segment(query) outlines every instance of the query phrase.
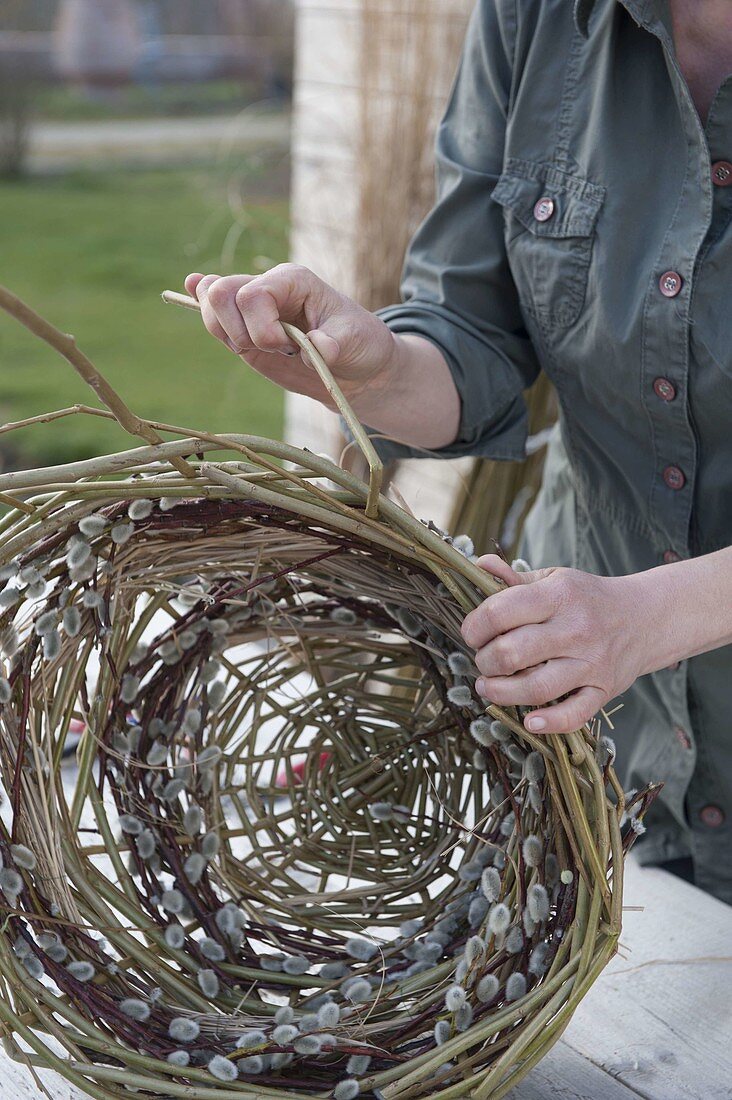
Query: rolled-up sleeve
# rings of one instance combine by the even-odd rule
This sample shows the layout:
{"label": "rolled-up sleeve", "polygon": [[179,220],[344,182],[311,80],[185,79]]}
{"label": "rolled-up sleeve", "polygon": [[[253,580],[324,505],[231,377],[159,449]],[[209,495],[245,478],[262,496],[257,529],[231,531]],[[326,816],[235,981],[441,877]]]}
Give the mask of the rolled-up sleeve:
{"label": "rolled-up sleeve", "polygon": [[540,368],[525,329],[505,250],[503,210],[490,196],[502,170],[506,123],[512,83],[512,59],[515,36],[515,3],[481,0],[472,13],[456,78],[436,138],[436,202],[412,238],[404,263],[401,284],[402,302],[375,311],[395,333],[415,333],[433,342],[443,353],[462,401],[458,437],[444,448],[428,450],[376,438],[374,442],[383,458],[480,456],[516,461],[524,458],[528,426],[524,391],[536,379]]}

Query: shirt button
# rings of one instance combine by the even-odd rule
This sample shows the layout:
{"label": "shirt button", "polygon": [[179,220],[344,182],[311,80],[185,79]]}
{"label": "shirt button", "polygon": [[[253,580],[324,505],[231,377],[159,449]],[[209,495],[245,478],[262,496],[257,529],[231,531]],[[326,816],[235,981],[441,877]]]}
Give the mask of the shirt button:
{"label": "shirt button", "polygon": [[535,204],[533,212],[535,219],[540,222],[544,222],[548,220],[553,216],[555,209],[554,201],[548,197],[543,197]]}
{"label": "shirt button", "polygon": [[681,556],[672,550],[666,550],[663,555],[663,559],[664,563],[669,564],[675,563],[681,561]]}
{"label": "shirt button", "polygon": [[681,727],[676,727],[674,731],[678,742],[681,747],[686,750],[691,749],[691,741],[689,736],[685,730]]}
{"label": "shirt button", "polygon": [[659,285],[661,292],[665,297],[672,298],[678,295],[682,286],[682,278],[677,272],[671,271],[667,271],[661,277],[659,281]]}
{"label": "shirt button", "polygon": [[711,828],[718,828],[725,822],[725,815],[722,809],[718,806],[710,804],[703,807],[699,813],[700,818],[703,824]]}
{"label": "shirt button", "polygon": [[732,184],[732,162],[721,160],[712,164],[711,169],[712,180],[713,184],[719,187],[726,187]]}
{"label": "shirt button", "polygon": [[675,466],[667,466],[663,472],[663,480],[668,487],[673,490],[681,490],[684,486],[686,482],[685,476],[681,469]]}
{"label": "shirt button", "polygon": [[656,395],[662,400],[669,403],[675,399],[677,391],[675,386],[669,379],[662,377],[657,377],[653,383],[653,389]]}

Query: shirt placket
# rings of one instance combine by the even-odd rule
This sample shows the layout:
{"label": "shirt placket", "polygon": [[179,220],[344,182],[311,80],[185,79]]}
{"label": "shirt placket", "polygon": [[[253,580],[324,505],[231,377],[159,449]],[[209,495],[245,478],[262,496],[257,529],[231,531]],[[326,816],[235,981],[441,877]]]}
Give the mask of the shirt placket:
{"label": "shirt placket", "polygon": [[652,429],[656,467],[650,497],[652,523],[668,544],[659,548],[660,560],[669,563],[690,555],[690,524],[698,450],[689,408],[689,334],[690,308],[697,258],[711,223],[712,187],[709,152],[704,132],[672,50],[673,46],[664,27],[657,32],[663,46],[687,144],[687,162],[679,201],[650,278],[644,318],[642,391],[644,404]]}
{"label": "shirt placket", "polygon": [[706,137],[710,160],[709,170],[712,188],[712,215],[709,236],[714,239],[726,227],[732,212],[732,76],[722,84],[711,105],[705,128]]}
{"label": "shirt placket", "polygon": [[[690,312],[696,266],[711,223],[713,205],[711,163],[704,131],[677,62],[667,25],[657,20],[645,27],[661,40],[685,138],[687,154],[683,183],[675,211],[649,279],[644,315],[641,385],[643,403],[650,423],[656,464],[649,496],[651,521],[658,534],[658,564],[675,562],[691,555],[691,525],[698,451],[689,402],[690,343],[689,338]],[[693,831],[699,814],[689,805],[688,792],[700,777],[695,775],[698,757],[689,710],[687,662],[680,662],[658,674],[673,723],[668,762],[668,795],[677,800]]]}

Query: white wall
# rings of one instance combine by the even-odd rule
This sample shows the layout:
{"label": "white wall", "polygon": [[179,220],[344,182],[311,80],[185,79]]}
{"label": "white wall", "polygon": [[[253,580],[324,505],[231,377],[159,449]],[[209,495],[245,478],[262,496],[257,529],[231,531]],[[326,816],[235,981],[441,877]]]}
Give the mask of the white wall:
{"label": "white wall", "polygon": [[[297,0],[296,65],[295,74],[291,259],[305,265],[344,292],[355,296],[357,283],[355,237],[359,229],[360,184],[357,166],[362,155],[361,139],[362,113],[361,0]],[[444,526],[451,511],[457,480],[469,470],[471,460],[450,461],[422,460],[400,463],[395,483],[419,518],[430,518]],[[338,458],[342,443],[336,417],[308,398],[288,394],[286,406],[286,436],[289,441]],[[434,114],[438,118],[452,78],[455,63],[451,53],[442,69],[431,67],[424,75],[435,101]],[[473,0],[444,0],[440,18],[459,21],[458,35]],[[399,90],[385,86],[380,92],[387,110],[390,98]],[[401,9],[399,0],[384,0],[384,8],[392,13]],[[385,198],[388,202],[388,164],[384,164]]]}

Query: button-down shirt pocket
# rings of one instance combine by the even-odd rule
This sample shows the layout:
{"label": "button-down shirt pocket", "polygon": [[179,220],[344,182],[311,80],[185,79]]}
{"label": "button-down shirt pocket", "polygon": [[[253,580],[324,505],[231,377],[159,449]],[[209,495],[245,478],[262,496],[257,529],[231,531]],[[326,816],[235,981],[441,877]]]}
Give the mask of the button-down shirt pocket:
{"label": "button-down shirt pocket", "polygon": [[492,199],[504,207],[506,231],[506,250],[512,274],[523,308],[539,320],[552,327],[567,327],[577,321],[584,303],[597,220],[605,193],[603,188],[546,163],[509,160],[492,193]]}

